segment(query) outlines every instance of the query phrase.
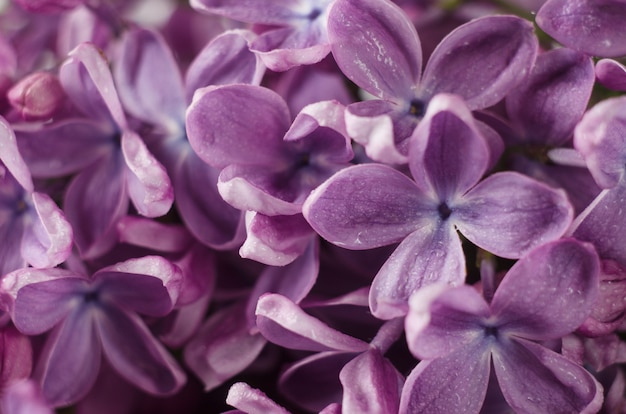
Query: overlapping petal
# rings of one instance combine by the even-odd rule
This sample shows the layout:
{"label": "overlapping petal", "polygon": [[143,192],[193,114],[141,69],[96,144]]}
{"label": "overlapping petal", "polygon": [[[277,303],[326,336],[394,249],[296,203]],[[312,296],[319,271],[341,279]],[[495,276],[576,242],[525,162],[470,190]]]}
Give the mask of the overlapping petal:
{"label": "overlapping petal", "polygon": [[626,67],[620,63],[612,59],[602,59],[596,63],[595,70],[596,77],[599,83],[612,90],[621,91],[626,91]]}

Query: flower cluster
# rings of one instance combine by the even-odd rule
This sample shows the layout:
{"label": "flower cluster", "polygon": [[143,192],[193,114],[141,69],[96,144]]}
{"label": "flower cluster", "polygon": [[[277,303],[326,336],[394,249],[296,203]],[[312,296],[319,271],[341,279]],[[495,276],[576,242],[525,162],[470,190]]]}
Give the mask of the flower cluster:
{"label": "flower cluster", "polygon": [[53,413],[266,413],[383,414],[406,413],[626,413],[626,274],[626,3],[622,0],[190,0],[0,0],[0,411],[5,414]]}

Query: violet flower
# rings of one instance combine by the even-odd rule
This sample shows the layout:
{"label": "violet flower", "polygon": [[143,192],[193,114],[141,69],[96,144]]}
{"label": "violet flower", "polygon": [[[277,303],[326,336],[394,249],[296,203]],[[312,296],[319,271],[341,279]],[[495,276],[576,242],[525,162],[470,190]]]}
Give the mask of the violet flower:
{"label": "violet flower", "polygon": [[102,353],[121,376],[146,392],[158,395],[174,394],[185,383],[185,375],[162,345],[156,341],[138,315],[163,316],[170,312],[180,291],[181,273],[177,267],[157,256],[130,260],[99,270],[90,278],[72,271],[58,268],[43,270],[28,268],[15,271],[5,276],[2,281],[2,292],[5,304],[17,329],[28,335],[38,335],[51,330],[35,368],[35,377],[41,385],[44,398],[55,407],[74,403],[83,397],[93,385],[98,375]]}
{"label": "violet flower", "polygon": [[408,308],[407,301],[410,295],[424,285],[441,282],[457,285],[463,283],[465,276],[465,258],[457,230],[474,244],[501,257],[518,258],[535,246],[560,237],[570,224],[573,215],[572,208],[562,190],[555,190],[527,177],[511,172],[496,173],[480,181],[490,164],[490,151],[486,141],[476,126],[471,114],[460,98],[450,95],[437,95],[432,101],[423,120],[411,138],[409,153],[409,168],[414,181],[388,166],[375,164],[359,165],[340,171],[311,193],[303,208],[305,218],[324,239],[345,248],[360,250],[401,242],[379,271],[370,290],[370,307],[376,317],[388,319],[404,315]]}
{"label": "violet flower", "polygon": [[528,22],[514,16],[491,16],[469,22],[453,31],[441,42],[430,58],[422,75],[422,53],[418,35],[413,25],[399,7],[390,2],[377,0],[338,0],[333,4],[329,16],[329,34],[333,55],[343,73],[353,82],[378,99],[348,105],[346,116],[348,134],[356,141],[365,146],[368,156],[377,161],[399,164],[407,162],[408,139],[427,108],[431,99],[438,93],[448,93],[460,95],[472,111],[496,104],[531,71],[537,51],[537,41]]}
{"label": "violet flower", "polygon": [[558,339],[576,329],[587,317],[597,296],[599,262],[593,246],[570,239],[562,239],[536,248],[520,259],[508,272],[497,289],[490,304],[470,286],[451,287],[443,285],[432,285],[421,290],[411,297],[409,314],[406,319],[407,342],[412,353],[422,360],[408,377],[403,391],[400,412],[455,412],[478,413],[483,405],[491,370],[495,373],[501,391],[506,401],[516,413],[559,412],[596,413],[602,405],[602,388],[592,375],[582,367],[536,342]]}

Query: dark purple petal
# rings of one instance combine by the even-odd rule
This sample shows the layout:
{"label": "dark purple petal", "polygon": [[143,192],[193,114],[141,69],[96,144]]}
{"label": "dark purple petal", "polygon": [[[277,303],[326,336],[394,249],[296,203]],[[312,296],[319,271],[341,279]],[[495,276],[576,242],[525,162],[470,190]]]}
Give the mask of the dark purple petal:
{"label": "dark purple petal", "polygon": [[245,383],[239,382],[232,385],[229,390],[226,399],[226,403],[238,409],[247,414],[289,414],[289,412],[267,397],[264,393],[257,389],[251,387]]}
{"label": "dark purple petal", "polygon": [[596,181],[602,188],[609,188],[615,186],[621,180],[625,173],[626,145],[626,110],[626,96],[603,100],[588,111],[577,126],[574,133],[574,146],[583,156],[588,168]]}
{"label": "dark purple petal", "polygon": [[193,94],[196,90],[209,85],[222,85],[239,83],[259,85],[265,69],[258,56],[249,50],[248,43],[255,37],[252,32],[240,30],[226,31],[215,38],[201,50],[187,70],[185,84],[187,101],[191,102]]}
{"label": "dark purple petal", "polygon": [[139,317],[121,310],[113,306],[107,306],[99,314],[96,320],[97,330],[100,336],[104,353],[108,361],[117,372],[128,381],[146,392],[156,395],[170,395],[175,393],[184,385],[186,378],[184,371],[179,367],[174,359],[153,336]]}
{"label": "dark purple petal", "polygon": [[195,94],[193,102],[187,112],[187,132],[190,144],[199,157],[208,164],[218,168],[223,168],[229,164],[259,164],[272,165],[281,154],[282,138],[290,124],[290,116],[287,106],[280,96],[268,89],[262,87],[249,85],[228,85],[219,87],[208,87],[200,90]]}
{"label": "dark purple petal", "polygon": [[609,89],[617,91],[626,91],[626,66],[612,59],[602,59],[596,63],[595,70],[595,74],[598,82]]}
{"label": "dark purple petal", "polygon": [[303,214],[309,223],[322,237],[339,246],[351,249],[362,250],[387,245],[401,240],[417,228],[436,218],[436,203],[423,194],[408,177],[388,166],[376,164],[367,164],[349,167],[337,173],[312,192],[303,206]]}
{"label": "dark purple petal", "polygon": [[35,370],[34,376],[40,383],[45,400],[53,406],[63,406],[72,404],[84,397],[96,381],[101,362],[101,344],[94,326],[94,319],[97,315],[93,308],[80,307],[76,309],[49,335]]}
{"label": "dark purple petal", "polygon": [[[10,210],[0,211],[0,217],[2,217],[2,223],[0,226],[0,240],[4,241],[0,243],[0,277],[15,270],[28,266],[26,260],[22,257],[21,248],[21,243],[15,241],[22,239],[26,224],[24,220],[15,220],[11,218],[15,211]],[[16,187],[19,184],[15,183]]]}
{"label": "dark purple petal", "polygon": [[257,325],[263,336],[272,342],[287,348],[315,351],[338,351],[361,352],[368,349],[368,345],[362,341],[344,334],[330,327],[318,319],[307,314],[289,299],[279,294],[267,294],[260,297],[256,308]]}
{"label": "dark purple petal", "polygon": [[449,93],[461,96],[472,110],[485,108],[498,102],[514,87],[528,75],[534,63],[538,48],[538,43],[531,23],[515,16],[486,16],[467,23],[451,32],[437,47],[429,60],[424,72],[420,95],[425,100],[439,93]]}
{"label": "dark purple petal", "polygon": [[[2,349],[2,354],[0,360],[0,383],[3,388],[3,393],[7,392],[7,385],[29,378],[31,374],[33,363],[33,349],[30,338],[19,332],[14,326],[9,324],[3,327],[0,331],[0,349]],[[6,394],[4,394],[2,400],[6,399]]]}
{"label": "dark purple petal", "polygon": [[483,341],[475,341],[456,352],[444,357],[420,362],[407,378],[402,393],[400,404],[400,413],[421,413],[425,412],[441,414],[452,413],[478,413],[483,403],[486,394],[490,371],[490,354]]}
{"label": "dark purple petal", "polygon": [[421,287],[435,283],[446,283],[454,286],[462,284],[465,277],[465,259],[460,240],[452,224],[440,224],[434,220],[411,234],[400,244],[381,268],[372,283],[369,297],[370,307],[373,315],[381,319],[390,319],[403,316],[407,313],[409,308],[408,303],[409,297]]}
{"label": "dark purple petal", "polygon": [[331,6],[328,23],[328,33],[333,55],[343,73],[352,81],[368,92],[381,99],[393,101],[410,101],[414,96],[414,90],[420,78],[422,59],[420,42],[414,26],[401,9],[391,2],[383,2],[371,0],[338,0]]}
{"label": "dark purple petal", "polygon": [[573,131],[586,109],[595,80],[592,60],[587,56],[569,49],[563,48],[550,51],[539,56],[529,78],[509,94],[506,99],[506,106],[509,117],[517,128],[523,135],[524,143],[553,146],[560,146],[569,140]]}
{"label": "dark purple petal", "polygon": [[462,234],[475,244],[486,250],[499,256],[510,258],[518,258],[533,247],[561,237],[571,223],[573,210],[564,191],[554,189],[544,184],[514,172],[503,172],[494,174],[481,182],[464,196],[458,203],[451,207],[454,211],[454,223]]}
{"label": "dark purple petal", "polygon": [[421,191],[427,194],[435,193],[438,199],[443,202],[450,203],[456,198],[463,194],[478,182],[487,169],[490,158],[489,148],[485,139],[476,127],[471,114],[461,99],[453,95],[439,94],[432,99],[425,116],[416,129],[411,138],[409,150],[409,167],[414,178]]}
{"label": "dark purple petal", "polygon": [[344,366],[339,375],[344,391],[342,403],[342,411],[367,414],[388,413],[398,413],[400,395],[404,379],[391,363],[376,349],[372,349],[358,356]]}
{"label": "dark purple petal", "polygon": [[141,120],[167,128],[170,122],[183,122],[186,108],[186,99],[184,95],[183,83],[180,71],[172,53],[162,37],[156,32],[143,29],[134,29],[126,32],[122,39],[114,73],[120,99],[129,113]]}
{"label": "dark purple petal", "polygon": [[623,24],[626,18],[626,4],[620,0],[548,0],[541,8],[536,17],[536,23],[544,31],[562,44],[590,55],[604,57],[614,57],[626,55],[626,44],[624,40],[626,36],[626,28]]}
{"label": "dark purple petal", "polygon": [[514,335],[535,340],[557,339],[573,331],[584,322],[589,315],[598,295],[600,263],[592,245],[566,238],[540,246],[521,258],[509,271],[497,289],[491,303],[491,309],[501,331],[505,330]]}
{"label": "dark purple petal", "polygon": [[238,374],[255,361],[267,342],[261,334],[251,334],[248,325],[248,321],[245,314],[245,303],[240,303],[231,306],[225,307],[212,315],[202,326],[186,346],[184,352],[184,360],[187,366],[202,382],[206,391],[214,389]]}
{"label": "dark purple petal", "polygon": [[507,402],[516,412],[542,412],[549,413],[554,412],[597,413],[603,403],[602,388],[592,375],[582,367],[562,356],[538,344],[521,339],[512,339],[492,352],[493,363],[500,387]]}
{"label": "dark purple petal", "polygon": [[452,288],[443,284],[436,284],[423,287],[411,296],[409,303],[410,309],[405,321],[405,329],[408,346],[413,355],[420,359],[432,359],[446,356],[478,339],[483,336],[483,329],[481,325],[481,319],[490,317],[489,306],[478,292],[472,287],[465,285]]}

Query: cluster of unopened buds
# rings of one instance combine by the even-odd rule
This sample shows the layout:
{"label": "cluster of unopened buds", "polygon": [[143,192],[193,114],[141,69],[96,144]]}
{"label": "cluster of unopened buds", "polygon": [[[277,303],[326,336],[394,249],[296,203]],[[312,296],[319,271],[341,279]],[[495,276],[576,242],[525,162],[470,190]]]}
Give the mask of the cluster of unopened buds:
{"label": "cluster of unopened buds", "polygon": [[103,413],[393,414],[398,413],[626,413],[626,321],[626,0],[190,0],[3,0],[0,4],[0,405],[2,414]]}

